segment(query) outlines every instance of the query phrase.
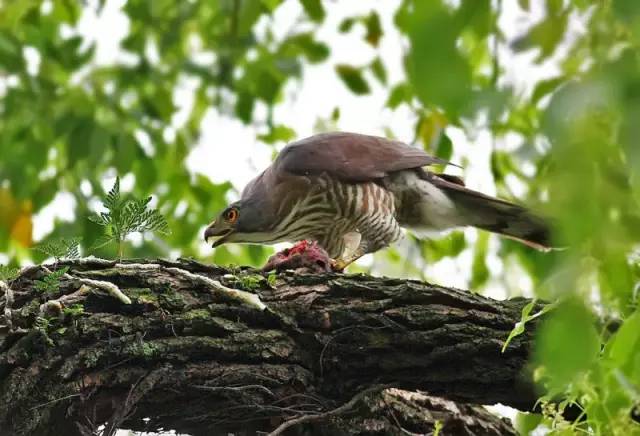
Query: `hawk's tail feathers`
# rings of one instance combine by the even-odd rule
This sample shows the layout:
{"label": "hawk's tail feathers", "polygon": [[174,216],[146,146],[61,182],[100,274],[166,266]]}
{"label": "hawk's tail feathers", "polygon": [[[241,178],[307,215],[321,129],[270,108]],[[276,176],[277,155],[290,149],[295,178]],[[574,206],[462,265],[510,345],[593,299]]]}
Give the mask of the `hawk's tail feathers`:
{"label": "hawk's tail feathers", "polygon": [[465,224],[496,233],[515,240],[534,248],[545,251],[553,249],[551,242],[551,231],[547,222],[542,218],[521,206],[480,193],[467,188],[459,183],[436,176],[429,181],[439,188],[452,200],[459,212],[463,214]]}

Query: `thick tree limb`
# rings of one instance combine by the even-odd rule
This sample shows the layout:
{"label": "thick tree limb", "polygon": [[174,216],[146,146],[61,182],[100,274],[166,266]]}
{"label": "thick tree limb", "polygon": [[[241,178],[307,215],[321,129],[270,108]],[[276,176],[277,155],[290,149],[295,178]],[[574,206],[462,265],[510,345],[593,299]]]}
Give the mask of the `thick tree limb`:
{"label": "thick tree limb", "polygon": [[[437,421],[445,424],[442,434],[508,434],[512,429],[479,407],[444,400],[481,404],[502,403],[525,410],[533,407],[536,396],[524,373],[531,339],[530,330],[513,340],[504,354],[499,351],[527,300],[494,301],[463,291],[413,281],[338,274],[314,275],[283,273],[272,284],[252,270],[231,271],[190,261],[123,263],[87,259],[62,264],[70,267],[56,295],[39,295],[32,284],[44,274],[44,268],[30,268],[12,283],[11,332],[0,338],[0,434],[91,434],[103,423],[110,432],[118,426],[142,430],[172,429],[191,434],[248,434],[309,428],[320,434],[398,434],[429,433]],[[40,308],[48,299],[64,303],[43,319]],[[112,287],[86,285],[91,281],[111,284],[132,302],[126,305]],[[392,389],[374,393],[374,387],[384,385],[406,390],[429,392],[429,396]],[[65,307],[65,300],[82,306]]]}

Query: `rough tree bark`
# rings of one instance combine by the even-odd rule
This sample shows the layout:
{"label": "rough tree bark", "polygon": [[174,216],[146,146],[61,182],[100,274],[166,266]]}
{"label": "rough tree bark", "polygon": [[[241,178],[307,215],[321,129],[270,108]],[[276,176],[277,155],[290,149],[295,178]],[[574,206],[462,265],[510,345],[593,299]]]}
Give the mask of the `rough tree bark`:
{"label": "rough tree bark", "polygon": [[[309,275],[287,272],[269,278],[249,269],[230,270],[189,261],[109,261],[87,259],[25,269],[0,295],[0,309],[4,308],[4,333],[0,330],[0,434],[32,435],[93,434],[104,423],[103,433],[111,434],[117,427],[151,431],[163,428],[196,435],[225,434],[255,434],[259,432],[323,434],[428,434],[443,423],[441,434],[515,434],[511,426],[475,405],[501,403],[528,411],[537,399],[525,371],[532,336],[530,329],[514,340],[503,354],[501,348],[527,300],[495,301],[464,291],[414,281],[343,274]],[[70,270],[46,290],[38,290],[38,280],[65,266]]]}

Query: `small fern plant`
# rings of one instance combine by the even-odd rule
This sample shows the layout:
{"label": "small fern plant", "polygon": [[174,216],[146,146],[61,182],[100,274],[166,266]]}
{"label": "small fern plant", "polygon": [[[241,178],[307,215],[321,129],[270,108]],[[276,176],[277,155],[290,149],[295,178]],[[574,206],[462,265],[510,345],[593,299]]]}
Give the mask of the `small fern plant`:
{"label": "small fern plant", "polygon": [[150,209],[151,196],[144,199],[128,198],[122,198],[120,191],[120,181],[118,176],[113,187],[107,194],[103,202],[103,206],[108,211],[89,217],[91,221],[105,227],[105,235],[99,239],[92,248],[97,249],[114,242],[117,244],[118,257],[122,260],[125,240],[132,233],[156,232],[162,234],[168,234],[169,230],[167,222],[157,209]]}
{"label": "small fern plant", "polygon": [[9,282],[15,279],[19,275],[20,271],[20,269],[16,267],[12,267],[7,265],[0,265],[0,281]]}
{"label": "small fern plant", "polygon": [[49,257],[55,258],[54,259],[57,264],[62,259],[76,259],[80,257],[79,245],[80,243],[80,238],[60,238],[39,244],[33,248],[33,249],[42,253]]}
{"label": "small fern plant", "polygon": [[35,280],[34,285],[35,289],[42,293],[47,294],[51,294],[55,293],[59,290],[60,286],[60,279],[68,272],[69,268],[66,266],[62,268],[52,272],[48,274],[41,280]]}

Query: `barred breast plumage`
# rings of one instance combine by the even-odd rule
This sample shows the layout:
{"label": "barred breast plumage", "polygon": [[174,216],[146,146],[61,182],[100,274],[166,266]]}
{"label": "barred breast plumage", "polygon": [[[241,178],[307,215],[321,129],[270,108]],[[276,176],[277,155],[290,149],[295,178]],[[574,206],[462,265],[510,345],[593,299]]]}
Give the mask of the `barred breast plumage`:
{"label": "barred breast plumage", "polygon": [[345,235],[355,232],[360,235],[359,247],[364,253],[376,251],[400,239],[402,235],[401,227],[395,218],[395,198],[392,192],[374,182],[358,183],[346,183],[323,175],[309,178],[309,189],[300,193],[290,210],[280,224],[278,231],[288,240],[310,239],[318,241],[328,252],[330,256],[335,257],[342,255],[345,249]]}

